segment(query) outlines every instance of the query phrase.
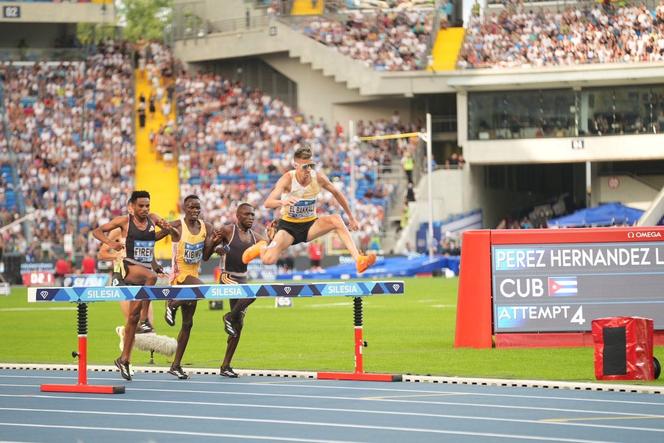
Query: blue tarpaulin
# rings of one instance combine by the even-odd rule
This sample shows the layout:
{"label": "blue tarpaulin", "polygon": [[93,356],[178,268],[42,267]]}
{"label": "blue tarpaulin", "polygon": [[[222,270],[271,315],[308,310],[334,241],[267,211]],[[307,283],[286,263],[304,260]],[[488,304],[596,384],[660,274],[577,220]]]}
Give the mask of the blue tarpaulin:
{"label": "blue tarpaulin", "polygon": [[[459,256],[447,256],[435,255],[431,261],[426,255],[412,255],[400,257],[379,258],[375,264],[360,276],[370,278],[397,277],[413,276],[417,274],[437,272],[445,268],[452,270],[456,276],[459,272]],[[354,263],[342,264],[328,268],[320,272],[303,271],[290,274],[281,274],[276,278],[289,280],[310,279],[322,280],[329,279],[345,279],[358,277]]]}
{"label": "blue tarpaulin", "polygon": [[640,218],[644,211],[626,206],[620,203],[608,203],[596,207],[583,209],[562,217],[551,219],[548,222],[549,227],[573,227],[596,226],[629,225],[635,224]]}

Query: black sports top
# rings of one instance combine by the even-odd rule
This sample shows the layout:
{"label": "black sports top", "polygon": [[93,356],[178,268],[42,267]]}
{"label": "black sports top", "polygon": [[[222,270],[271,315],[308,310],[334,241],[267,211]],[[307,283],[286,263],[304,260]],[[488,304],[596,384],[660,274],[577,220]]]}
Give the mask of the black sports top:
{"label": "black sports top", "polygon": [[146,230],[140,230],[134,222],[134,216],[129,215],[129,221],[125,245],[126,249],[126,258],[134,262],[148,265],[152,262],[154,255],[154,248],[156,236],[155,226],[150,217],[148,215]]}
{"label": "black sports top", "polygon": [[256,238],[254,233],[251,229],[248,231],[251,235],[251,239],[247,242],[243,242],[240,235],[236,232],[240,229],[234,224],[232,237],[229,246],[230,250],[224,255],[224,262],[222,268],[226,272],[242,274],[247,272],[247,265],[242,262],[242,255],[245,250],[256,243]]}

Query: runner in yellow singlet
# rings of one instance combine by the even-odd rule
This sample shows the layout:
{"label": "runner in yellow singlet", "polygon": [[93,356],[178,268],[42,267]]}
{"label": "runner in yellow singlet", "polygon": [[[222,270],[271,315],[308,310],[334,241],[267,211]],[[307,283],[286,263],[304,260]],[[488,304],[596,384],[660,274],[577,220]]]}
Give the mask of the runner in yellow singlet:
{"label": "runner in yellow singlet", "polygon": [[333,231],[338,235],[355,260],[357,272],[362,273],[376,261],[375,254],[362,255],[354,243],[348,228],[339,214],[325,215],[318,216],[316,210],[317,197],[322,189],[329,190],[348,216],[350,230],[358,230],[358,224],[350,210],[347,199],[330,181],[322,171],[315,171],[316,164],[312,160],[312,150],[307,146],[298,148],[295,152],[293,165],[295,169],[285,173],[278,181],[264,203],[265,208],[280,208],[280,218],[277,223],[276,232],[269,245],[264,241],[258,242],[243,253],[242,260],[246,264],[259,256],[264,264],[274,264],[281,253],[291,245],[311,241]]}
{"label": "runner in yellow singlet", "polygon": [[[199,277],[200,265],[207,250],[212,247],[213,230],[211,225],[199,218],[201,209],[200,199],[194,195],[189,195],[184,200],[184,207],[185,217],[170,224],[174,231],[171,235],[173,241],[172,272],[170,280],[172,285],[198,285],[203,284]],[[168,300],[164,317],[167,324],[174,327],[177,309],[181,307],[182,315],[181,328],[177,340],[177,346],[174,359],[168,373],[180,379],[187,379],[188,375],[181,369],[181,360],[187,346],[193,324],[193,317],[195,313],[197,302],[193,300],[184,301]]]}

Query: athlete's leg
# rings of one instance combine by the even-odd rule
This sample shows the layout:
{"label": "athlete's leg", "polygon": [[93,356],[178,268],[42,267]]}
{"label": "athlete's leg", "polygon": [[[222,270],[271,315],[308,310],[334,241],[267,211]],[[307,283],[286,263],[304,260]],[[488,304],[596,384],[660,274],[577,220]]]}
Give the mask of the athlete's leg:
{"label": "athlete's leg", "polygon": [[260,250],[260,255],[262,263],[268,265],[276,263],[281,253],[293,244],[294,238],[286,230],[279,230],[269,244]]}
{"label": "athlete's leg", "polygon": [[125,325],[124,334],[123,349],[119,360],[123,363],[130,363],[131,352],[135,337],[135,332],[139,321],[141,306],[141,301],[131,301],[129,304],[129,311],[126,324]]}
{"label": "athlete's leg", "polygon": [[340,215],[336,214],[331,215],[325,215],[318,217],[308,231],[307,242],[309,242],[326,234],[332,231],[335,231],[351,254],[354,260],[358,260],[360,254],[351,236],[349,231]]}
{"label": "athlete's leg", "polygon": [[[140,318],[140,312],[142,308],[142,301],[130,301],[129,313],[125,327],[124,340],[124,347],[120,359],[122,363],[129,363],[131,352],[135,336],[136,329]],[[124,282],[129,285],[154,285],[157,280],[157,275],[149,269],[139,265],[128,265],[128,272]]]}
{"label": "athlete's leg", "polygon": [[[196,309],[197,304],[196,301],[187,301],[180,304],[179,307],[181,308],[182,318],[181,328],[177,340],[177,346],[173,362],[172,363],[171,368],[176,368],[181,366],[181,360],[187,346],[193,324],[193,319]],[[204,284],[200,279],[193,276],[187,276],[181,284],[186,285]]]}
{"label": "athlete's leg", "polygon": [[240,340],[244,317],[245,316],[246,308],[256,299],[230,299],[231,311],[231,316],[234,311],[237,312],[237,322],[235,319],[233,323],[236,334],[228,337],[226,350],[224,358],[220,368],[220,375],[232,377],[236,377],[235,373],[230,368],[231,362]]}
{"label": "athlete's leg", "polygon": [[153,319],[153,315],[151,307],[151,302],[148,300],[142,302],[142,306],[140,314],[140,320],[138,321],[142,322],[148,320],[151,324]]}
{"label": "athlete's leg", "polygon": [[233,322],[237,322],[241,321],[243,314],[246,310],[255,300],[255,298],[248,299],[232,299],[231,302],[230,318],[231,318]]}
{"label": "athlete's leg", "polygon": [[123,301],[121,302],[120,303],[120,307],[122,312],[126,322],[128,318],[130,311],[130,306],[131,302],[127,301]]}

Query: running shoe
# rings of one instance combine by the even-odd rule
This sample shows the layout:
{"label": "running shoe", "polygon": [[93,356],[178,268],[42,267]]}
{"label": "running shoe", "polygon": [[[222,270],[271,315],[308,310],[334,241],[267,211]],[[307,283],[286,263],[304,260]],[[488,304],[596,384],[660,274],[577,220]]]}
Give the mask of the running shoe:
{"label": "running shoe", "polygon": [[368,255],[360,255],[356,262],[356,268],[358,273],[363,273],[368,268],[374,264],[376,260],[376,254],[370,254]]}
{"label": "running shoe", "polygon": [[130,367],[128,362],[124,362],[124,364],[119,358],[114,361],[115,366],[119,369],[120,374],[125,380],[130,381],[132,380],[132,376]]}
{"label": "running shoe", "polygon": [[261,240],[248,248],[243,252],[242,257],[242,263],[247,264],[256,258],[260,256],[261,249],[267,245],[267,241]]}
{"label": "running shoe", "polygon": [[230,336],[232,337],[236,337],[237,335],[237,331],[234,326],[231,317],[231,313],[229,312],[223,316],[224,328],[225,332]]}
{"label": "running shoe", "polygon": [[183,370],[180,366],[174,366],[176,367],[171,367],[167,372],[172,375],[173,375],[179,379],[188,379],[189,377]]}
{"label": "running shoe", "polygon": [[230,367],[221,367],[220,370],[220,376],[231,378],[238,378],[238,374],[229,366]]}
{"label": "running shoe", "polygon": [[166,322],[169,326],[174,326],[175,324],[177,309],[177,307],[171,307],[169,302],[167,300],[164,318]]}
{"label": "running shoe", "polygon": [[138,334],[145,333],[150,333],[154,332],[154,329],[150,322],[147,319],[141,322],[140,322],[136,330],[137,335]]}

